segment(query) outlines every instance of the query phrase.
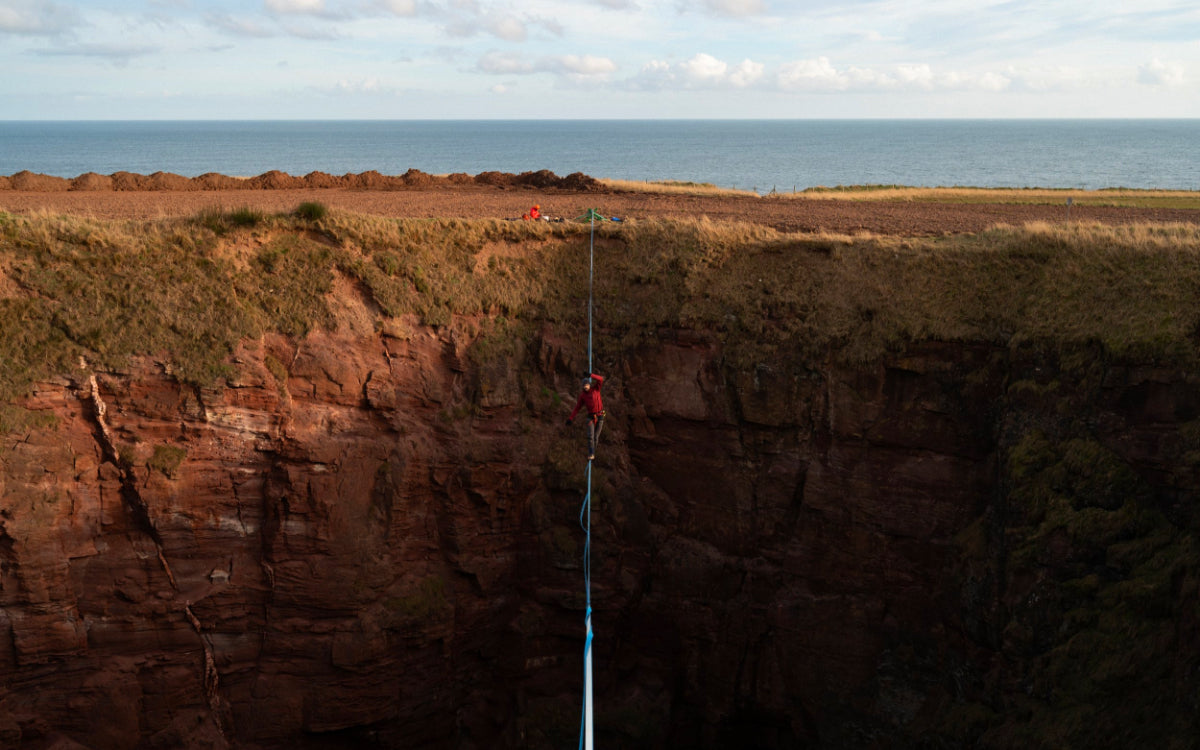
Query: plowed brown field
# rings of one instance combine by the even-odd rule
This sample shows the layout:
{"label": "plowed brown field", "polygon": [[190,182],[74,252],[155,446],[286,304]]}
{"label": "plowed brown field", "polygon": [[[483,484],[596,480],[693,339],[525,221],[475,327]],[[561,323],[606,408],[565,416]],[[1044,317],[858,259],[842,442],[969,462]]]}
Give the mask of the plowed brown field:
{"label": "plowed brown field", "polygon": [[[980,231],[996,224],[1018,225],[1035,221],[1064,222],[1067,218],[1065,205],[1035,205],[992,203],[949,203],[829,200],[780,196],[714,196],[635,192],[580,191],[472,184],[456,186],[408,187],[397,189],[330,188],[205,190],[0,190],[0,210],[17,213],[41,211],[76,214],[107,219],[191,216],[207,208],[235,209],[248,208],[271,212],[288,212],[307,201],[366,214],[403,217],[518,218],[536,202],[547,216],[572,219],[593,207],[605,215],[634,219],[652,217],[706,217],[715,221],[741,221],[768,225],[784,231],[932,235]],[[1176,222],[1200,224],[1200,210],[1086,206],[1074,205],[1068,217],[1073,221],[1115,224]]]}

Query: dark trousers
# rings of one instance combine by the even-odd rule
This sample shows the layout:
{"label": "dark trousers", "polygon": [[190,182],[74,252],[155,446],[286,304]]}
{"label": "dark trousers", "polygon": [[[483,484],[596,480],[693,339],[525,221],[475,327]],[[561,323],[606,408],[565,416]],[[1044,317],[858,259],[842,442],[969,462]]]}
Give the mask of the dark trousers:
{"label": "dark trousers", "polygon": [[603,427],[605,415],[604,411],[590,416],[588,423],[588,438],[589,456],[594,456],[597,442]]}

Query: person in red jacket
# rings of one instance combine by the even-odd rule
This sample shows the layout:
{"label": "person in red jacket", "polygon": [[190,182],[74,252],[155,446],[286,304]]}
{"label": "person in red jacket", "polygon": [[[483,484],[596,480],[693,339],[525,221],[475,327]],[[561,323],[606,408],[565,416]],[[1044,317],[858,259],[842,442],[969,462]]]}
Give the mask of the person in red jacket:
{"label": "person in red jacket", "polygon": [[567,420],[568,425],[572,424],[573,419],[585,405],[589,416],[588,429],[588,460],[594,460],[596,443],[602,429],[605,415],[600,391],[605,378],[597,373],[589,373],[582,381],[582,391],[573,410]]}

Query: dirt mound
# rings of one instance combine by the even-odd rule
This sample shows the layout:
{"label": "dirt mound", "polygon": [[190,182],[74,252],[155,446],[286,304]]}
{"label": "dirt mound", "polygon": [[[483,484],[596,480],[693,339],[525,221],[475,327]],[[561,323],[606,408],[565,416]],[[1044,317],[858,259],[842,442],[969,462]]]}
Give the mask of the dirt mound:
{"label": "dirt mound", "polygon": [[575,172],[561,179],[557,187],[561,189],[582,192],[604,192],[606,189],[602,183],[594,178],[581,172]]}
{"label": "dirt mound", "polygon": [[146,179],[146,189],[151,190],[176,191],[189,191],[195,189],[194,185],[190,179],[174,173],[164,172],[160,171],[151,174]]}
{"label": "dirt mound", "polygon": [[89,172],[78,176],[70,181],[70,190],[113,190],[113,181],[110,176],[102,175],[93,172]]}
{"label": "dirt mound", "polygon": [[313,171],[304,176],[303,180],[306,188],[330,188],[343,187],[345,183],[344,179],[332,175],[324,172],[317,171]]}
{"label": "dirt mound", "polygon": [[400,178],[403,183],[407,186],[414,187],[429,187],[439,183],[439,179],[420,170],[414,169],[408,169]]}
{"label": "dirt mound", "polygon": [[140,191],[148,189],[146,177],[139,174],[122,171],[118,171],[111,175],[113,183],[113,189],[119,191]]}
{"label": "dirt mound", "polygon": [[281,171],[272,170],[245,181],[245,188],[250,189],[295,189],[305,187],[304,181],[300,178],[293,177]]}
{"label": "dirt mound", "polygon": [[548,169],[515,174],[491,171],[476,174],[475,183],[503,188],[512,187],[521,187],[540,190],[553,189],[589,192],[601,192],[605,190],[604,186],[597,180],[580,172],[573,173],[561,178]]}
{"label": "dirt mound", "polygon": [[561,179],[553,172],[545,169],[533,172],[524,172],[515,177],[513,182],[518,185],[542,189],[558,187]]}
{"label": "dirt mound", "polygon": [[343,188],[374,190],[426,189],[447,186],[481,185],[504,189],[516,187],[539,190],[554,189],[582,192],[605,192],[604,185],[580,171],[561,178],[548,169],[517,174],[495,171],[486,171],[474,176],[464,173],[455,173],[443,176],[429,174],[413,167],[400,176],[384,175],[374,170],[337,176],[315,170],[299,178],[278,170],[272,170],[246,180],[211,172],[190,179],[173,173],[159,171],[148,176],[119,170],[107,176],[91,172],[69,179],[23,171],[9,177],[0,177],[0,189],[36,192],[77,191],[186,191],[277,190]]}
{"label": "dirt mound", "polygon": [[487,171],[479,173],[475,176],[474,180],[477,184],[486,185],[497,187],[510,187],[513,183],[513,174],[494,171]]}
{"label": "dirt mound", "polygon": [[202,190],[230,190],[243,189],[245,180],[243,180],[217,173],[210,172],[201,175],[192,179],[193,186],[197,189]]}
{"label": "dirt mound", "polygon": [[398,178],[383,175],[374,169],[356,175],[352,173],[345,175],[347,187],[371,190],[385,190],[403,186],[403,182]]}
{"label": "dirt mound", "polygon": [[39,173],[35,173],[25,170],[11,176],[12,190],[40,192],[54,192],[68,190],[70,183],[66,179]]}

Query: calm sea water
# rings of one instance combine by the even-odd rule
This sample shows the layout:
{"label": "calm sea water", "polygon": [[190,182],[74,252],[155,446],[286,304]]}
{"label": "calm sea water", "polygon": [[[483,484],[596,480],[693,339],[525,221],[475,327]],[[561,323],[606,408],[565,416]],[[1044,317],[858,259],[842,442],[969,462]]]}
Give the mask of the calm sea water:
{"label": "calm sea water", "polygon": [[24,169],[69,178],[88,172],[172,172],[190,177],[210,172],[249,177],[274,169],[297,175],[320,171],[336,174],[374,170],[399,175],[412,167],[430,173],[551,170],[560,176],[579,171],[600,178],[707,182],[720,186],[783,192],[821,185],[895,184],[925,186],[1200,189],[1200,120],[758,120],[536,121],[174,121],[0,122],[0,175],[10,175]]}

